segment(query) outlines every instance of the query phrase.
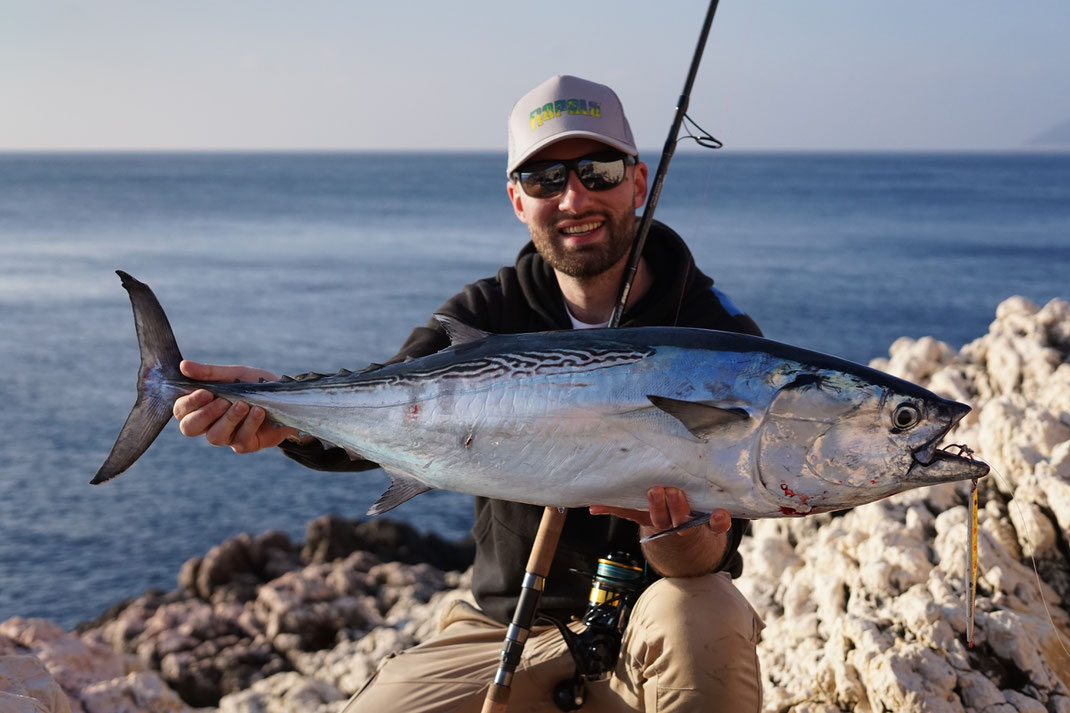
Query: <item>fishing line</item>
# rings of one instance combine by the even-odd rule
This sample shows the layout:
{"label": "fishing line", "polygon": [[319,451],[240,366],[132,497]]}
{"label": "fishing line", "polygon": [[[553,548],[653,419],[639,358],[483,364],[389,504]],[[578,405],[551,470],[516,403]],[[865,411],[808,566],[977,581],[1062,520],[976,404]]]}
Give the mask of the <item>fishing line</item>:
{"label": "fishing line", "polygon": [[[723,148],[724,144],[707,131],[697,124],[690,116],[685,113],[683,117],[683,122],[682,127],[686,133],[675,140],[678,145],[680,141],[687,139],[691,139],[704,148],[713,149],[718,149]],[[700,132],[700,136],[692,133],[692,129]]]}
{"label": "fishing line", "polygon": [[[1046,614],[1059,642],[1060,646],[1070,661],[1070,652],[1063,640],[1064,636],[1056,624],[1046,601],[1035,555],[1031,554],[1029,556],[1033,566],[1038,592]],[[1014,490],[1006,478],[1001,474],[999,470],[989,463],[990,471],[995,474],[1011,494],[1010,499],[1014,504],[1023,523],[1027,523],[1023,510],[1013,494]],[[1039,542],[1038,533],[1033,532],[1034,542]]]}
{"label": "fishing line", "polygon": [[[723,148],[724,144],[696,123],[689,115],[685,113],[681,125],[684,134],[677,137],[674,144],[678,145],[682,141],[688,139],[694,140],[699,146],[713,150]],[[708,199],[711,194],[714,170],[712,154],[705,175],[705,182],[700,204],[703,208],[702,216],[707,218],[705,225],[709,226],[710,222],[709,217],[713,210]],[[688,231],[695,234],[701,230],[698,219],[700,211],[695,211]],[[693,134],[692,129],[700,133],[698,135]]]}
{"label": "fishing line", "polygon": [[[719,73],[716,81],[721,90],[722,101],[717,102],[717,114],[719,118],[714,123],[720,125],[724,124],[726,117],[738,116],[741,112],[740,108],[749,102],[737,102],[746,81],[740,77],[747,75],[736,71]],[[755,18],[756,10],[750,3],[734,4],[729,10],[735,15],[737,30],[725,39],[726,43],[733,44],[740,49],[751,49],[757,46],[754,39],[758,31],[759,24]],[[703,231],[712,232],[712,226],[716,225],[715,209],[710,203],[716,158],[712,153],[706,167],[704,189],[701,195],[703,211],[695,211],[690,233],[703,235]],[[690,137],[705,148],[723,148],[723,143],[698,126],[690,116],[685,115],[685,121],[692,123],[701,133],[717,142],[716,146],[708,146],[695,137]],[[735,51],[726,53],[733,57],[734,67],[738,68],[748,55],[746,52]],[[726,235],[722,232],[722,240]]]}

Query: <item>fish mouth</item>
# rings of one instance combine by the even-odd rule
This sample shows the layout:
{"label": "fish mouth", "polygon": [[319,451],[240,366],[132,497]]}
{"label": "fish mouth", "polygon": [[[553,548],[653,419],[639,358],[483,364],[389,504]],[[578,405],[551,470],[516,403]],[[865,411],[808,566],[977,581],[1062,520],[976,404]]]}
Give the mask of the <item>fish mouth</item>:
{"label": "fish mouth", "polygon": [[923,467],[929,467],[937,457],[937,453],[945,452],[939,450],[937,446],[960,420],[972,410],[965,404],[949,400],[945,402],[940,410],[946,412],[942,415],[947,419],[947,425],[931,439],[912,452],[912,456],[914,461]]}
{"label": "fish mouth", "polygon": [[980,478],[988,474],[990,468],[987,463],[972,458],[972,451],[963,447],[959,454],[937,448],[938,444],[950,430],[950,426],[912,454],[914,462],[910,469],[910,474],[920,476],[920,480],[935,483]]}
{"label": "fish mouth", "polygon": [[990,471],[988,464],[972,458],[972,452],[963,446],[957,454],[938,448],[939,444],[956,424],[971,410],[967,405],[952,401],[947,404],[948,423],[946,427],[912,453],[913,463],[910,469],[911,474],[919,475],[927,482],[946,482],[984,477]]}
{"label": "fish mouth", "polygon": [[935,460],[941,457],[940,454],[953,455],[946,451],[941,450],[937,448],[937,444],[941,442],[952,427],[950,426],[917,449],[912,453],[912,457],[915,463],[923,468],[931,466]]}
{"label": "fish mouth", "polygon": [[931,459],[925,464],[915,457],[915,462],[910,469],[911,475],[918,476],[916,480],[932,483],[949,482],[961,480],[976,479],[986,476],[991,468],[985,462],[944,450],[935,449],[932,453]]}

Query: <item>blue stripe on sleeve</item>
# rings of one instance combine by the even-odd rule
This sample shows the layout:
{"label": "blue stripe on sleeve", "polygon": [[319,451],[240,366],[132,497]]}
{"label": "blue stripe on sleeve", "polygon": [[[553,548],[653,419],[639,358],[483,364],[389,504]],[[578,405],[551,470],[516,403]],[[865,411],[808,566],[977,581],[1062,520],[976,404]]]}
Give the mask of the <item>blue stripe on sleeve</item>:
{"label": "blue stripe on sleeve", "polygon": [[743,315],[743,311],[737,307],[728,295],[715,287],[712,287],[711,289],[726,311],[733,317]]}

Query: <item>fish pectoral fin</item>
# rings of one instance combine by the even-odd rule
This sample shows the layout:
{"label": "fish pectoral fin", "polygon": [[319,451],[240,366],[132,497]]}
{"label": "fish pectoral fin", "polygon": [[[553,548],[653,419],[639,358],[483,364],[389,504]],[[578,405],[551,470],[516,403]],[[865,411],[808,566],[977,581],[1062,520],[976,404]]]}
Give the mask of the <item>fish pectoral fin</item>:
{"label": "fish pectoral fin", "polygon": [[451,341],[451,346],[455,346],[480,340],[490,336],[490,333],[471,326],[451,316],[439,313],[435,313],[433,316],[442,326],[445,330]]}
{"label": "fish pectoral fin", "polygon": [[384,467],[385,472],[391,477],[391,484],[387,489],[369,509],[366,514],[371,515],[378,515],[388,511],[416,496],[433,489],[410,476]]}
{"label": "fish pectoral fin", "polygon": [[[340,447],[333,442],[325,439],[316,437],[316,440],[324,450],[328,450]],[[310,435],[299,431],[299,437],[306,437]]]}
{"label": "fish pectoral fin", "polygon": [[672,534],[704,525],[709,521],[712,513],[700,513],[682,524],[640,539],[640,543],[645,543]]}
{"label": "fish pectoral fin", "polygon": [[750,417],[745,409],[734,407],[723,407],[703,402],[688,401],[652,395],[646,395],[653,405],[677,419],[696,437],[706,439],[720,428],[738,423]]}

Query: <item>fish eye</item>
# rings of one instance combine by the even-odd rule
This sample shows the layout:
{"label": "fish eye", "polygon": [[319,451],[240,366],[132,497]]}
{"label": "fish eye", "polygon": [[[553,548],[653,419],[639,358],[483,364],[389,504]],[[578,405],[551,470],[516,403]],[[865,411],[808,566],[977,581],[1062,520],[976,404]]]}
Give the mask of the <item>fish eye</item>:
{"label": "fish eye", "polygon": [[898,405],[895,409],[892,416],[892,423],[893,427],[899,430],[904,430],[914,427],[920,420],[921,415],[919,409],[914,405],[908,402],[905,402]]}

